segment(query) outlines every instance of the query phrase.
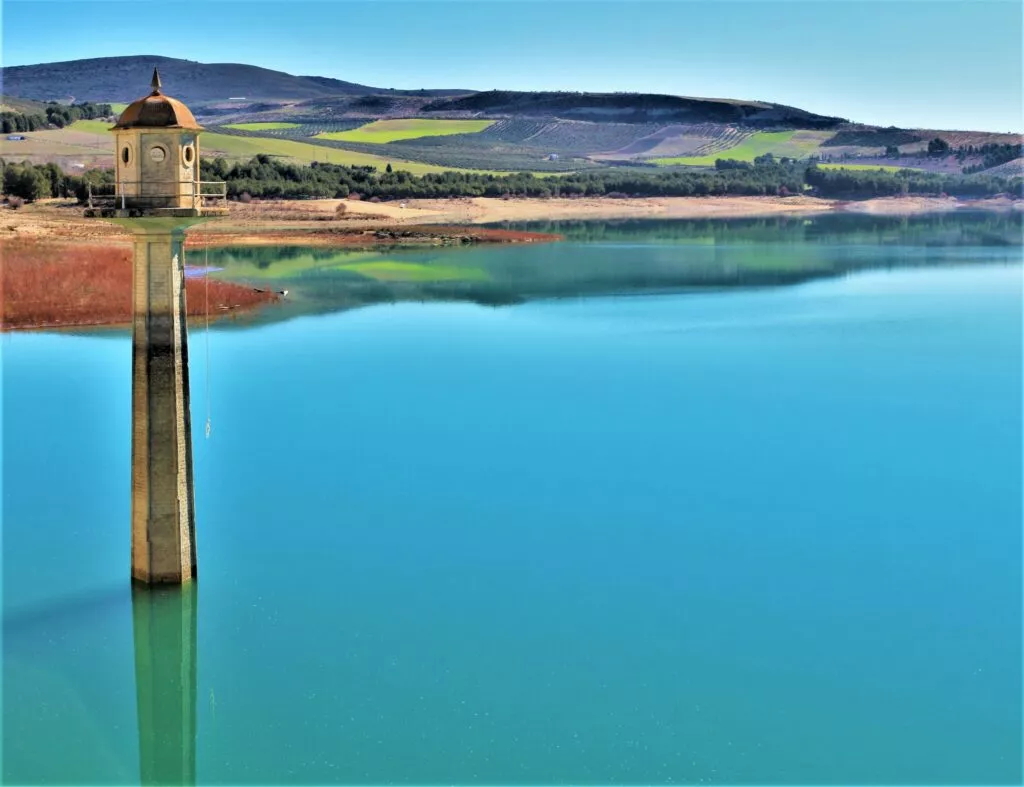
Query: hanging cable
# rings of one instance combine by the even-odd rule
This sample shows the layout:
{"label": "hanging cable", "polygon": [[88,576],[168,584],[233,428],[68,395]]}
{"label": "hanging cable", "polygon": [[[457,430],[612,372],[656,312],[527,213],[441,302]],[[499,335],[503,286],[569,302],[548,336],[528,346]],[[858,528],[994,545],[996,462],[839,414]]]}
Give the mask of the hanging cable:
{"label": "hanging cable", "polygon": [[204,272],[205,288],[205,344],[206,366],[206,396],[207,416],[205,426],[205,437],[209,439],[212,427],[211,416],[210,355],[209,332],[209,274],[208,245],[205,250]]}

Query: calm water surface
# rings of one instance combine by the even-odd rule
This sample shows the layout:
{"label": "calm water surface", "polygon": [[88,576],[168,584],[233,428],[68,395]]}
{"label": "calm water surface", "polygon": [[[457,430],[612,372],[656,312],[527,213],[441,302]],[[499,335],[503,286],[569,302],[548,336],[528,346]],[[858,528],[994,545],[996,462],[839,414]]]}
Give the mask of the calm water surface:
{"label": "calm water surface", "polygon": [[[523,301],[500,307],[448,302],[382,304],[209,333],[209,378],[203,333],[191,334],[196,503],[200,575],[196,594],[132,600],[128,585],[130,342],[126,334],[3,336],[3,779],[9,783],[131,783],[168,777],[201,783],[784,784],[1014,783],[1021,779],[1021,252],[1017,245],[903,239],[896,245],[860,244],[857,272],[773,287],[644,294],[612,282],[624,295]],[[687,250],[662,229],[625,237],[579,237],[560,247],[515,250],[523,266],[622,259],[685,267]],[[805,254],[807,242],[744,239],[719,245],[718,262]],[[413,264],[505,266],[513,251],[493,248],[402,258]],[[810,256],[833,263],[851,247],[829,241]],[[209,401],[213,434],[202,436]]]}

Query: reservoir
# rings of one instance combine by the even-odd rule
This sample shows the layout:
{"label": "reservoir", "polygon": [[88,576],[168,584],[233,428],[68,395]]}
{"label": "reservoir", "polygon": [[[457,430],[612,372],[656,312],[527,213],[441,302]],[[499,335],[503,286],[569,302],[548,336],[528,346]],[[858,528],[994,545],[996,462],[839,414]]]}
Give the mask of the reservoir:
{"label": "reservoir", "polygon": [[[302,784],[1006,784],[1021,780],[1021,507],[1022,257],[1019,216],[958,218],[592,223],[528,228],[564,233],[558,244],[391,251],[347,257],[329,250],[245,249],[210,253],[208,266],[295,293],[256,318],[190,329],[190,350],[199,579],[187,621],[195,620],[193,672],[167,708],[186,708],[195,783]],[[140,645],[129,582],[130,335],[113,331],[3,335],[3,781],[17,784],[140,783],[140,740],[155,733],[142,719],[136,680],[159,656],[159,635]],[[185,618],[172,604],[156,607],[148,625],[177,636]],[[178,711],[158,717],[156,735],[183,735]]]}

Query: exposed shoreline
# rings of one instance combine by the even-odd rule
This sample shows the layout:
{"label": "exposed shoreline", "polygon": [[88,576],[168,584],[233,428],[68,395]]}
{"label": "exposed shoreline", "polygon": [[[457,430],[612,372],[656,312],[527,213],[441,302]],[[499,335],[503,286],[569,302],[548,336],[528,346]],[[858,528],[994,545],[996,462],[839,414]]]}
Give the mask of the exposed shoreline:
{"label": "exposed shoreline", "polygon": [[[909,215],[966,210],[1005,212],[1024,211],[1024,201],[1001,197],[965,201],[950,197],[897,197],[845,201],[799,196],[795,197],[685,197],[541,199],[460,198],[379,203],[344,200],[255,201],[249,204],[231,203],[229,216],[198,226],[189,231],[190,243],[198,247],[274,244],[360,246],[539,241],[556,239],[533,233],[507,233],[476,225],[525,222],[642,219],[701,219],[844,213],[880,215]],[[130,240],[124,229],[102,220],[83,218],[81,207],[69,200],[50,200],[14,211],[0,211],[0,242],[16,238],[63,239],[77,242]],[[345,205],[344,216],[335,215],[340,203]]]}
{"label": "exposed shoreline", "polygon": [[[488,243],[541,243],[561,240],[556,225],[552,234],[479,226],[484,224],[643,219],[703,219],[802,216],[844,213],[896,216],[962,211],[1021,212],[1024,200],[996,198],[978,200],[926,197],[883,198],[852,202],[805,197],[668,197],[664,198],[518,199],[467,198],[378,203],[341,200],[275,201],[232,204],[229,216],[190,228],[186,236],[186,250],[234,246],[280,245],[333,247],[369,250],[397,246],[423,247]],[[131,236],[119,226],[99,219],[84,219],[81,207],[69,200],[53,200],[0,213],[0,256],[2,260],[3,331],[109,327],[130,324]],[[276,293],[220,279],[211,281],[209,303],[198,297],[198,280],[188,280],[190,318],[245,314],[277,299]]]}

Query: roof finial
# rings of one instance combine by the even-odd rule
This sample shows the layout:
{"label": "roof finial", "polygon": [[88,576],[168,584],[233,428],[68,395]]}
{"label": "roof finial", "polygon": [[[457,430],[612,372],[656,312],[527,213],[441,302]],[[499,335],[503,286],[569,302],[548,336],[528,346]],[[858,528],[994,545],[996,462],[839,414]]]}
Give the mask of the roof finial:
{"label": "roof finial", "polygon": [[153,95],[160,93],[161,82],[157,68],[154,68],[153,77],[152,76],[151,86],[153,89]]}

